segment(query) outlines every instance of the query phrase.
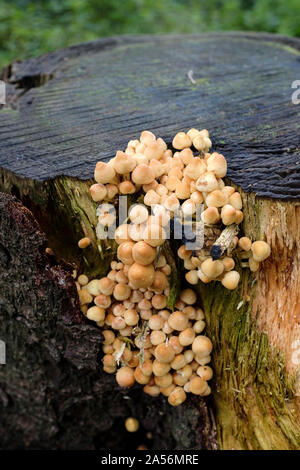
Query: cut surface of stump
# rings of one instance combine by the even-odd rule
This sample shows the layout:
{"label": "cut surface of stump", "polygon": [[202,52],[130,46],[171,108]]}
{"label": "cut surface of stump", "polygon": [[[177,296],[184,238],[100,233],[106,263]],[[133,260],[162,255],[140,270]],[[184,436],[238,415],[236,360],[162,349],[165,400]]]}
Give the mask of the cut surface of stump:
{"label": "cut surface of stump", "polygon": [[[243,34],[211,34],[213,35],[111,38],[77,46],[7,67],[2,73],[7,85],[7,103],[0,111],[0,190],[18,197],[38,220],[35,230],[43,230],[56,255],[55,263],[73,263],[91,276],[105,273],[115,249],[114,243],[99,246],[94,236],[96,204],[91,201],[89,191],[95,163],[110,158],[132,138],[137,138],[143,129],[150,130],[170,143],[176,132],[194,127],[210,130],[214,149],[224,154],[228,163],[228,181],[242,193],[244,214],[243,233],[253,239],[264,239],[271,245],[272,253],[256,274],[241,270],[241,283],[236,291],[228,292],[219,284],[198,285],[207,321],[207,333],[214,343],[213,363],[215,378],[212,386],[219,447],[223,449],[300,449],[299,401],[300,387],[298,351],[300,347],[300,264],[299,245],[300,203],[300,156],[299,107],[292,102],[292,84],[300,75],[300,41],[269,35]],[[190,420],[190,406],[199,409],[200,417],[192,432],[198,427],[205,438],[199,441],[178,435],[165,442],[166,446],[205,447],[214,448],[212,434],[204,431],[209,412],[204,400],[194,399],[176,411],[160,402],[165,414],[176,415],[175,422],[180,424],[180,416]],[[77,385],[77,365],[66,357],[66,376],[81,400]],[[94,410],[96,397],[86,391],[84,405],[79,405],[82,421]],[[1,384],[4,390],[19,379],[6,365],[6,373],[2,367]],[[12,316],[5,316],[9,330],[16,327],[25,342],[24,312],[16,326]],[[86,342],[86,334],[66,325],[60,334]],[[113,389],[113,380],[98,372],[90,372],[102,393],[102,382]],[[93,245],[82,254],[76,243],[82,236],[90,236]],[[3,254],[0,270],[16,277],[18,270],[9,264]],[[12,442],[11,437],[4,441],[5,418],[0,418],[0,437],[7,448]],[[152,402],[134,390],[143,412]],[[91,446],[79,436],[76,442],[81,446]],[[57,326],[62,323],[62,309],[58,314]],[[32,438],[36,447],[47,445]],[[73,353],[80,360],[81,347]],[[53,446],[58,438],[53,427]],[[1,225],[0,231],[4,241],[6,233]],[[24,358],[29,354],[29,347],[24,347]],[[30,291],[29,280],[21,280]],[[25,445],[25,438],[20,437],[19,446]],[[41,264],[46,270],[47,260],[43,258]],[[102,400],[97,412],[104,412]],[[66,419],[73,420],[70,408]],[[66,446],[62,437],[58,447]],[[107,423],[114,421],[108,412]],[[1,335],[9,335],[6,326]],[[50,359],[57,368],[58,359]],[[30,426],[37,432],[38,423]],[[52,288],[58,293],[59,283]],[[29,326],[36,319],[28,318]],[[157,430],[163,424],[156,422]]]}

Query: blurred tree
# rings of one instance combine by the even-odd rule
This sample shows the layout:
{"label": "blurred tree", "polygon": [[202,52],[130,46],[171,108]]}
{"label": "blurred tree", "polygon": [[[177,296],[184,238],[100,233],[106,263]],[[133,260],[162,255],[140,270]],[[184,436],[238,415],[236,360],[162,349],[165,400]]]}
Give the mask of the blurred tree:
{"label": "blurred tree", "polygon": [[2,0],[0,4],[0,64],[4,65],[14,59],[34,56],[75,43],[91,40],[103,36],[122,34],[148,34],[176,32],[181,33],[191,33],[221,30],[248,30],[274,32],[294,36],[300,36],[300,0],[162,0],[42,0]]}

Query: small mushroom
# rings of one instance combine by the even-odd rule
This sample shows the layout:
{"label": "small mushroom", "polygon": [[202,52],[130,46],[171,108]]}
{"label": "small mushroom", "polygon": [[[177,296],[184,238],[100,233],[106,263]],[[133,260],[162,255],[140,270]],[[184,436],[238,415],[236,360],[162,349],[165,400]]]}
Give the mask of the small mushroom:
{"label": "small mushroom", "polygon": [[254,260],[258,262],[264,261],[264,260],[270,256],[271,250],[269,244],[263,241],[256,241],[252,244],[251,248],[253,255]]}
{"label": "small mushroom", "polygon": [[230,290],[232,290],[236,288],[239,282],[240,278],[239,272],[231,270],[233,271],[227,272],[226,272],[222,278],[221,282],[224,287]]}
{"label": "small mushroom", "polygon": [[153,171],[148,165],[144,164],[138,164],[132,173],[132,181],[137,184],[140,185],[148,184],[152,182],[153,181],[155,176]]}
{"label": "small mushroom", "polygon": [[136,166],[136,162],[134,158],[126,153],[118,150],[112,164],[115,170],[118,174],[124,175],[129,173],[133,171]]}
{"label": "small mushroom", "polygon": [[175,149],[181,150],[185,148],[191,147],[192,143],[192,141],[189,136],[185,133],[184,132],[180,132],[176,134],[173,140],[172,144]]}
{"label": "small mushroom", "polygon": [[95,183],[97,184],[93,184],[90,188],[90,193],[92,198],[95,202],[99,202],[103,200],[107,195],[107,189],[104,185],[100,183]]}
{"label": "small mushroom", "polygon": [[115,177],[116,173],[112,164],[103,162],[98,162],[95,168],[94,177],[97,183],[105,184],[107,183],[111,183]]}
{"label": "small mushroom", "polygon": [[135,263],[130,266],[128,273],[128,277],[130,282],[133,286],[135,288],[143,288],[150,287],[153,282],[154,278],[154,268],[152,264],[150,264],[146,266],[135,262]]}
{"label": "small mushroom", "polygon": [[207,164],[207,170],[210,171],[214,172],[214,173],[218,178],[222,178],[226,175],[227,171],[227,163],[225,157],[221,154],[215,152],[210,155],[210,157],[206,160]]}

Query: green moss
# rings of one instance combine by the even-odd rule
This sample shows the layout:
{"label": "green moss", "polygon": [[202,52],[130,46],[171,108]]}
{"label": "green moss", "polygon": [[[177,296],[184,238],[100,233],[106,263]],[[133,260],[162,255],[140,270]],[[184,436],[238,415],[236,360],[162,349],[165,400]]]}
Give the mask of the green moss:
{"label": "green moss", "polygon": [[[89,189],[93,181],[82,181],[75,179],[64,177],[59,177],[52,181],[50,195],[51,193],[50,202],[55,219],[54,224],[61,232],[56,239],[61,241],[62,253],[69,261],[72,260],[79,266],[80,271],[85,272],[89,277],[93,278],[105,275],[109,268],[110,263],[116,252],[116,244],[114,240],[97,240],[95,230],[97,223],[96,210],[97,204],[91,199]],[[86,249],[82,250],[78,247],[78,241],[83,237],[89,237],[92,243]],[[64,238],[67,231],[69,238],[69,242],[67,245]],[[57,200],[60,205],[54,207]]]}
{"label": "green moss", "polygon": [[175,304],[178,297],[180,291],[181,277],[180,273],[181,271],[176,261],[176,257],[174,256],[175,250],[168,241],[166,241],[163,246],[163,253],[166,258],[167,264],[169,264],[171,268],[171,272],[169,281],[170,287],[170,291],[167,302],[167,307],[172,311],[174,311]]}

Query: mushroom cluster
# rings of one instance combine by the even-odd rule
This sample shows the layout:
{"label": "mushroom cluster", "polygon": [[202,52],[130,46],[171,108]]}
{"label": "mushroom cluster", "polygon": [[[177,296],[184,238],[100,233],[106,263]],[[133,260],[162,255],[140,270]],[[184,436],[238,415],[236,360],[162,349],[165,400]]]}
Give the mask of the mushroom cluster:
{"label": "mushroom cluster", "polygon": [[[200,249],[190,250],[185,242],[180,246],[177,253],[187,271],[185,278],[189,284],[195,285],[200,281],[206,283],[217,279],[226,289],[235,289],[241,277],[235,269],[234,253],[242,259],[242,265],[256,271],[260,263],[270,255],[270,246],[264,241],[253,242],[247,237],[238,238],[238,226],[243,220],[241,195],[231,186],[226,186],[222,178],[227,174],[227,163],[224,156],[215,152],[209,153],[212,144],[207,130],[190,129],[187,133],[179,132],[173,139],[172,146],[175,151],[168,149],[164,140],[147,131],[142,132],[139,140],[130,140],[125,152],[119,151],[108,163],[98,162],[95,169],[96,184],[91,185],[90,192],[93,200],[101,203],[97,210],[98,222],[96,234],[99,239],[105,230],[116,222],[116,215],[106,208],[105,203],[115,201],[118,195],[131,195],[138,192],[144,195],[142,204],[135,204],[130,207],[127,220],[115,229],[114,237],[118,247],[116,260],[112,261],[111,268],[106,277],[90,280],[82,273],[76,281],[82,311],[89,320],[94,320],[103,332],[103,368],[105,372],[116,375],[116,380],[121,387],[130,387],[136,382],[143,385],[144,392],[152,396],[165,395],[171,405],[177,406],[184,402],[188,393],[205,396],[211,392],[208,383],[214,373],[209,366],[212,343],[208,337],[202,334],[205,327],[204,313],[197,303],[197,296],[191,288],[185,288],[180,292],[174,310],[169,308],[170,280],[171,268],[164,253],[164,244],[167,238],[167,231],[179,208],[192,224],[197,224],[195,217],[199,204],[203,205],[201,216],[205,239],[206,230],[213,234],[212,240]],[[89,240],[85,238],[79,241],[80,249],[90,246]]]}
{"label": "mushroom cluster", "polygon": [[[119,151],[108,163],[98,162],[95,171],[96,184],[92,185],[90,189],[92,198],[96,201],[110,201],[118,194],[132,194],[141,190],[144,194],[144,205],[134,206],[130,213],[130,224],[120,225],[119,230],[124,239],[134,241],[157,239],[152,244],[157,246],[162,244],[166,236],[166,228],[174,216],[174,212],[180,209],[184,217],[194,218],[199,204],[203,207],[201,218],[204,227],[231,228],[231,236],[226,238],[224,247],[220,236],[220,250],[217,256],[205,248],[198,250],[189,250],[184,243],[178,250],[178,257],[182,259],[186,270],[186,281],[194,286],[200,281],[207,283],[213,280],[218,281],[227,289],[236,289],[241,276],[234,268],[233,250],[237,248],[236,252],[244,261],[241,267],[249,267],[252,272],[259,268],[259,263],[270,255],[270,247],[265,241],[252,242],[248,237],[238,238],[236,229],[243,220],[242,203],[241,195],[231,186],[226,186],[222,178],[227,174],[227,163],[225,157],[217,152],[209,153],[212,144],[207,130],[190,129],[187,133],[179,132],[173,139],[172,145],[176,152],[172,151],[161,138],[156,139],[155,135],[148,131],[142,131],[139,140],[130,140],[125,152]],[[115,216],[102,208],[98,218],[97,234],[103,234],[103,230],[115,222]],[[147,207],[151,208],[152,216],[148,214]]]}
{"label": "mushroom cluster", "polygon": [[[160,255],[156,269],[150,265],[140,265],[134,276],[130,277],[130,270],[136,263],[128,264],[115,261],[111,262],[111,270],[105,278],[89,280],[85,275],[79,275],[76,282],[82,310],[88,319],[95,321],[102,330],[103,338],[103,368],[105,372],[116,375],[117,383],[122,387],[131,387],[135,382],[144,385],[143,391],[152,396],[165,395],[171,405],[177,406],[185,401],[187,392],[205,396],[211,392],[207,381],[212,378],[212,369],[207,365],[211,359],[212,344],[209,338],[202,334],[205,327],[204,314],[201,308],[196,306],[197,297],[194,291],[188,288],[182,291],[173,312],[167,308],[167,299],[169,292],[168,279],[165,272],[169,272],[169,266],[166,262],[164,256]],[[155,275],[146,274],[142,271],[150,266]]]}

